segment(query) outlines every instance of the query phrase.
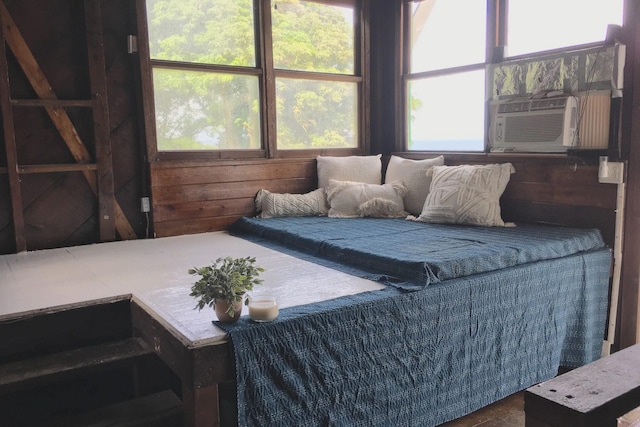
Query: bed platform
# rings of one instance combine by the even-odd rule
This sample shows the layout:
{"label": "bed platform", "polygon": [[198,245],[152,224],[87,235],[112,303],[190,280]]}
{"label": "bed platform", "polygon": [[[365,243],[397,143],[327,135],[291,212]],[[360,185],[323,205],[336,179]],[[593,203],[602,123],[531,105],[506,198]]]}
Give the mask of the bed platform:
{"label": "bed platform", "polygon": [[[321,218],[279,220],[242,220],[232,231],[240,237],[224,232],[133,242],[121,242],[0,257],[0,277],[23,287],[38,279],[27,267],[29,259],[68,261],[67,275],[93,283],[92,292],[100,297],[131,291],[133,333],[145,341],[182,380],[182,396],[189,426],[217,425],[220,421],[218,385],[232,381],[237,385],[234,413],[238,425],[387,425],[391,418],[399,425],[438,425],[555,376],[560,365],[581,366],[599,358],[605,328],[611,255],[597,231],[543,227],[490,228],[430,225],[400,220],[379,219],[362,221]],[[256,325],[243,316],[238,323],[228,326],[216,325],[212,311],[193,311],[195,301],[187,295],[192,279],[185,270],[223,256],[254,256],[265,269],[265,286],[280,298],[281,313],[277,321]],[[354,239],[341,238],[370,229],[372,239],[353,247]],[[430,238],[440,240],[448,233],[446,250],[437,250]],[[429,257],[406,256],[419,248],[431,248]],[[17,288],[2,286],[3,301]],[[411,259],[410,265],[397,265],[395,257]],[[407,240],[400,244],[389,237],[404,234]],[[12,312],[0,303],[5,321]],[[303,243],[293,241],[294,234],[302,234]],[[44,261],[41,272],[52,267]],[[271,233],[282,235],[273,241]],[[396,269],[382,268],[385,263]]]}

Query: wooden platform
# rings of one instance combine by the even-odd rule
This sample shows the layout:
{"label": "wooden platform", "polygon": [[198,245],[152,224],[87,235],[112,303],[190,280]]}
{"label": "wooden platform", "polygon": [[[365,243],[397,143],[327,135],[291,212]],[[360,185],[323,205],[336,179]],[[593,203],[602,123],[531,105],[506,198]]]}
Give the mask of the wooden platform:
{"label": "wooden platform", "polygon": [[[212,309],[195,310],[195,301],[189,294],[194,278],[188,274],[188,269],[207,264],[222,256],[254,256],[265,269],[263,286],[279,298],[280,307],[294,306],[380,288],[380,284],[299,259],[232,236],[225,231],[148,240],[125,241],[47,250],[0,256],[0,337],[5,345],[0,353],[0,376],[6,380],[4,387],[0,384],[0,399],[3,390],[29,393],[40,382],[64,380],[70,370],[74,376],[85,370],[97,371],[102,369],[102,358],[115,359],[108,365],[117,365],[121,357],[131,361],[130,353],[134,356],[152,351],[180,379],[178,387],[186,426],[214,426],[221,422],[218,410],[218,384],[233,379],[226,332],[212,324],[215,315]],[[83,310],[83,320],[79,322],[73,311],[91,305],[91,310]],[[101,376],[100,381],[111,382],[108,376]],[[129,409],[109,408],[118,413]],[[299,276],[300,269],[305,269],[304,277]],[[56,400],[48,408],[59,406]],[[34,331],[39,331],[38,338],[34,340]],[[0,425],[5,425],[0,412]],[[133,410],[139,406],[132,401]]]}
{"label": "wooden platform", "polygon": [[620,416],[640,405],[640,344],[638,344],[530,388],[525,393],[526,427],[615,427]]}

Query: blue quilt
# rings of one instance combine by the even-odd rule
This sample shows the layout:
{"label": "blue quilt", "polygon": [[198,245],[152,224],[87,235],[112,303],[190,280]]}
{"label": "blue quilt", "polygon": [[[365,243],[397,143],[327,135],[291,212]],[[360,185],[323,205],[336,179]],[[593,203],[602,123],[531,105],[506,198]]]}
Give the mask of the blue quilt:
{"label": "blue quilt", "polygon": [[242,218],[232,225],[231,232],[256,241],[298,250],[311,256],[331,260],[343,265],[360,268],[370,273],[367,278],[384,282],[397,287],[412,289],[460,277],[464,277],[540,260],[559,258],[580,252],[605,247],[600,231],[596,229],[588,230],[536,225],[522,225],[512,228],[428,224],[400,219],[383,219],[367,218],[337,219],[325,217],[290,217],[286,218]]}
{"label": "blue quilt", "polygon": [[[408,283],[421,286],[411,293],[404,287],[392,287],[306,306],[283,309],[275,322],[256,324],[243,317],[237,324],[221,325],[229,332],[236,364],[238,424],[242,426],[289,425],[306,426],[434,426],[463,415],[555,375],[559,366],[580,366],[598,358],[605,329],[611,252],[603,246],[598,232],[573,230],[554,230],[546,237],[534,227],[517,227],[520,231],[529,230],[526,239],[550,248],[550,259],[538,260],[540,249],[530,250],[519,240],[506,242],[508,256],[494,256],[493,237],[479,240],[484,231],[495,230],[516,239],[505,229],[448,226],[428,227],[437,240],[446,238],[444,229],[452,228],[460,241],[469,240],[468,246],[480,248],[475,256],[489,260],[485,265],[494,265],[488,271],[447,278],[450,272],[476,271],[474,266],[446,267],[442,261],[446,256],[432,249],[438,262],[423,269],[434,274],[401,276]],[[353,247],[348,236],[355,235],[341,224],[353,223],[369,229],[377,243],[368,245],[378,256],[394,245],[385,230],[394,220],[366,221],[338,220],[330,223],[329,239],[319,236],[326,218],[320,218],[322,224],[306,235],[307,240],[343,240]],[[369,267],[379,271],[378,262],[363,265],[348,266],[350,274],[369,275]],[[286,242],[297,248],[291,253],[309,257],[308,253],[296,251],[309,243]],[[284,236],[295,234],[290,224],[304,221],[276,221],[286,225]],[[510,263],[515,259],[534,260],[497,269],[497,264]],[[242,221],[243,225],[277,222],[270,220]],[[339,265],[336,260],[323,257],[321,262]],[[393,277],[405,272],[403,268],[394,271]],[[446,247],[441,251],[452,254],[456,251]],[[407,223],[411,228],[427,225]]]}

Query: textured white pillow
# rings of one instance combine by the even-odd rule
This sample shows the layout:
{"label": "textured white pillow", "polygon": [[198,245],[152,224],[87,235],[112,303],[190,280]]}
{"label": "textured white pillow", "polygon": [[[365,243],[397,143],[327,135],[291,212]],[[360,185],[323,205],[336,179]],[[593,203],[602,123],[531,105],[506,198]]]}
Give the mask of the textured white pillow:
{"label": "textured white pillow", "polygon": [[373,156],[349,156],[345,157],[323,156],[317,156],[317,165],[318,187],[320,188],[329,186],[329,180],[360,182],[372,184],[381,184],[382,176],[382,170],[381,155]]}
{"label": "textured white pillow", "polygon": [[422,209],[431,185],[431,176],[427,176],[426,172],[433,166],[439,166],[444,165],[444,156],[439,156],[433,159],[417,160],[407,159],[392,155],[387,168],[385,178],[385,183],[397,181],[402,181],[407,188],[407,193],[404,199],[404,204],[405,210],[415,215],[419,215]]}
{"label": "textured white pillow", "polygon": [[511,173],[516,171],[510,162],[503,164],[477,165],[445,166],[435,166],[428,172],[433,174],[431,187],[418,221],[434,223],[451,223],[488,226],[506,226],[501,217],[499,200],[509,181]]}
{"label": "textured white pillow", "polygon": [[401,182],[397,182],[379,185],[355,182],[330,180],[327,190],[327,198],[330,208],[327,216],[337,218],[351,218],[365,216],[404,217],[408,214],[404,211],[403,198],[406,193],[406,186]]}
{"label": "textured white pillow", "polygon": [[326,216],[328,212],[325,189],[320,188],[305,194],[272,193],[267,190],[261,189],[257,194],[255,200],[256,209],[258,213],[257,217],[268,218],[292,216]]}

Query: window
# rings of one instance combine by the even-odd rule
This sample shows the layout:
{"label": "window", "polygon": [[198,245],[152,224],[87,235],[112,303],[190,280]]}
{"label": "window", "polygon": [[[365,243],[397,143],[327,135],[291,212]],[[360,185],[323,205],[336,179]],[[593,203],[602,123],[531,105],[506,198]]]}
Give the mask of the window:
{"label": "window", "polygon": [[355,148],[358,142],[357,111],[358,86],[361,80],[353,77],[355,67],[354,44],[354,8],[332,4],[323,4],[310,1],[274,1],[272,13],[273,29],[273,59],[276,77],[277,145],[279,149]]}
{"label": "window", "polygon": [[513,56],[577,45],[603,41],[605,39],[608,24],[622,25],[623,7],[623,0],[558,0],[537,0],[533,3],[529,0],[509,0],[508,11],[508,40],[507,55]]}
{"label": "window", "polygon": [[405,68],[407,127],[408,150],[459,151],[482,151],[484,147],[485,61],[486,25],[486,5],[477,0],[430,0],[426,1],[410,1],[405,9],[409,15],[409,50]]}
{"label": "window", "polygon": [[500,0],[404,0],[405,39],[403,69],[406,146],[408,150],[451,151],[483,151],[485,147],[487,92],[485,71],[492,60],[494,48],[502,44],[507,46],[507,55],[532,55],[543,50],[560,49],[604,41],[608,24],[621,25],[623,0],[590,0],[588,5],[582,0]]}
{"label": "window", "polygon": [[204,157],[237,157],[273,155],[279,150],[324,150],[334,148],[356,149],[360,147],[363,81],[360,64],[359,9],[355,0],[145,0],[155,115],[154,127],[157,153],[201,152]]}

